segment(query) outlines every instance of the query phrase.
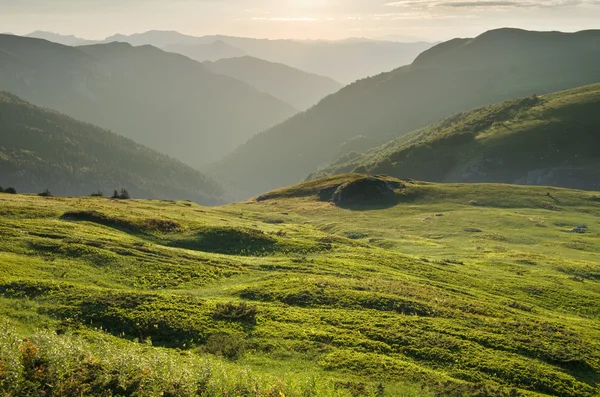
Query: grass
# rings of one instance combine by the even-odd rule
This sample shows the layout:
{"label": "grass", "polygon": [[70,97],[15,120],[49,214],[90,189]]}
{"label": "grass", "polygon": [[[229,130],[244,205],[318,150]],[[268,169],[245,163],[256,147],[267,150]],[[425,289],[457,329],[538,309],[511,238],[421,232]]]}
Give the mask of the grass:
{"label": "grass", "polygon": [[[0,334],[0,389],[8,396],[47,393],[58,395],[353,396],[597,396],[600,390],[600,294],[598,260],[600,252],[600,204],[595,193],[554,188],[499,185],[431,184],[404,180],[397,205],[382,207],[355,206],[342,208],[319,198],[319,191],[360,179],[361,175],[342,175],[283,189],[252,201],[213,208],[178,202],[0,195],[0,316],[5,319]],[[572,233],[573,228],[586,224],[585,233]]]}

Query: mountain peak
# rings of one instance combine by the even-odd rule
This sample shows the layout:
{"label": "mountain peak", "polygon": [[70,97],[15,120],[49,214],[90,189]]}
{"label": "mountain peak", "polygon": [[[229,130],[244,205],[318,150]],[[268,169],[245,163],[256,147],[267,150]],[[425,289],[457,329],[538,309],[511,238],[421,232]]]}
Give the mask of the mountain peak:
{"label": "mountain peak", "polygon": [[[529,31],[521,29],[509,28],[503,28],[488,31],[474,38],[466,39],[455,39],[437,45],[419,55],[413,64],[414,67],[426,66],[447,68],[468,66],[482,68],[493,68],[496,63],[504,63],[517,64],[524,60],[534,57],[541,59],[553,56],[554,51],[560,50],[564,55],[579,51],[584,47],[589,46],[588,50],[593,51],[598,49],[596,40],[600,39],[600,30],[574,33]],[[584,35],[592,39],[587,41]]]}

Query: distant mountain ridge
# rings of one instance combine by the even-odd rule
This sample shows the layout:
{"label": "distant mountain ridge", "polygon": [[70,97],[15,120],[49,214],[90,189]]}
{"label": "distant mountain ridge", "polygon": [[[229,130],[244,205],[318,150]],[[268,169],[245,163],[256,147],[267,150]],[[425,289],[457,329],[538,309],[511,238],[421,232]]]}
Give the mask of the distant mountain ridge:
{"label": "distant mountain ridge", "polygon": [[211,59],[206,58],[206,46],[219,41],[246,55],[275,63],[281,63],[306,72],[328,77],[345,84],[370,76],[385,72],[410,63],[423,51],[429,48],[434,44],[421,42],[413,43],[404,43],[358,39],[335,41],[311,41],[259,39],[218,35],[198,37],[191,36],[171,31],[149,31],[128,36],[124,35],[115,35],[108,38],[103,42],[117,41],[127,42],[133,45],[152,45],[185,55],[201,62]]}
{"label": "distant mountain ridge", "polygon": [[397,177],[442,182],[486,182],[537,185],[546,185],[589,190],[600,190],[600,83],[540,97],[527,97],[473,110],[455,115],[439,123],[403,136],[364,155],[348,154],[312,177],[350,172],[385,174]]}
{"label": "distant mountain ridge", "polygon": [[161,48],[168,52],[178,53],[200,62],[211,61],[217,61],[221,59],[247,56],[244,51],[229,45],[219,40],[208,44],[193,44],[179,43],[167,45]]}
{"label": "distant mountain ridge", "polygon": [[134,47],[126,43],[99,44],[74,48],[37,39],[0,35],[0,89],[12,92],[37,105],[52,108],[69,115],[114,131],[195,166],[212,161],[244,142],[255,134],[297,113],[293,107],[240,81],[214,73],[199,63],[181,55],[169,53],[150,46]]}
{"label": "distant mountain ridge", "polygon": [[260,59],[247,56],[236,58],[221,59],[215,62],[204,62],[205,66],[215,73],[222,74],[242,81],[262,92],[267,93],[291,105],[300,110],[305,110],[319,102],[320,100],[342,88],[341,84],[330,78],[304,72],[286,65],[268,62]]}
{"label": "distant mountain ridge", "polygon": [[[411,65],[371,78],[359,81],[326,98],[313,108],[286,121],[258,135],[213,166],[211,170],[239,190],[239,197],[250,197],[265,191],[297,182],[348,152],[363,152],[409,132],[436,122],[457,112],[464,111],[480,106],[534,94],[543,94],[600,82],[600,31],[588,31],[576,33],[545,33],[506,29],[486,33],[474,39],[459,39],[441,44],[425,52]],[[544,50],[532,51],[537,42]],[[500,58],[507,61],[496,62]]]}
{"label": "distant mountain ridge", "polygon": [[89,124],[81,122],[56,112],[34,106],[7,92],[0,92],[0,185],[16,187],[19,192],[38,193],[47,188],[55,195],[79,196],[101,191],[109,197],[114,189],[126,188],[134,198],[142,198],[192,200],[202,204],[213,205],[224,202],[224,191],[217,183],[189,166],[118,135]]}
{"label": "distant mountain ridge", "polygon": [[69,46],[76,46],[81,45],[92,44],[96,42],[95,40],[90,40],[77,37],[73,35],[63,35],[51,32],[43,31],[36,31],[29,34],[25,35],[25,37],[41,39]]}

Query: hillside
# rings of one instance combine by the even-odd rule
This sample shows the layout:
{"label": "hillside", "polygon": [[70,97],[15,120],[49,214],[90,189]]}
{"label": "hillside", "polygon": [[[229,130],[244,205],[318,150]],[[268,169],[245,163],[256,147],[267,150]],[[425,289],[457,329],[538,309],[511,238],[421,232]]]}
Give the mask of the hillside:
{"label": "hillside", "polygon": [[204,52],[205,47],[215,42],[220,42],[245,53],[246,55],[275,63],[280,63],[306,72],[329,77],[343,84],[349,84],[359,79],[389,71],[399,66],[410,64],[421,52],[430,48],[433,44],[420,42],[416,43],[402,43],[362,39],[335,41],[305,41],[260,39],[217,35],[213,36],[196,37],[168,31],[151,31],[132,35],[115,35],[106,40],[126,42],[136,45],[151,45],[181,53],[199,61],[205,61]]}
{"label": "hillside", "polygon": [[269,94],[301,110],[305,110],[316,104],[322,99],[342,88],[341,84],[329,78],[312,74],[281,64],[273,63],[250,57],[240,57],[219,60],[215,62],[204,62],[205,66],[215,73],[222,74],[244,82],[252,86],[261,92]]}
{"label": "hillside", "polygon": [[284,122],[256,136],[214,166],[213,171],[239,189],[241,197],[248,197],[270,189],[295,183],[347,153],[365,151],[411,131],[437,122],[457,112],[464,111],[480,106],[529,95],[543,94],[600,82],[600,45],[600,31],[588,31],[570,34],[554,32],[544,33],[503,29],[486,33],[474,39],[456,40],[441,44],[424,53],[411,65],[348,86],[322,101],[319,105]]}
{"label": "hillside", "polygon": [[103,44],[74,48],[36,39],[0,35],[0,63],[3,72],[0,76],[0,89],[14,93],[34,104],[55,109],[70,116],[110,129],[154,149],[175,157],[193,166],[210,162],[244,142],[256,133],[287,118],[297,112],[292,107],[239,81],[213,73],[197,62],[177,54],[167,53],[149,46],[136,47],[123,43]]}
{"label": "hillside", "polygon": [[93,198],[66,199],[0,194],[0,365],[0,391],[9,395],[58,395],[217,396],[454,397],[594,397],[600,390],[600,279],[598,269],[600,250],[600,198],[594,193],[556,188],[486,184],[435,184],[353,174],[321,179],[262,195],[256,200],[211,209],[184,202],[119,201]]}
{"label": "hillside", "polygon": [[559,186],[579,189],[600,190],[600,92],[600,84],[580,88],[539,97],[530,97],[481,108],[455,115],[435,125],[410,133],[364,155],[355,153],[347,155],[315,175],[340,174],[358,169],[364,172],[380,173],[423,180],[453,182],[494,182]]}
{"label": "hillside", "polygon": [[115,189],[126,188],[133,197],[169,199],[187,199],[208,205],[218,204],[223,201],[223,192],[218,184],[197,171],[175,160],[120,136],[92,125],[80,122],[56,112],[36,107],[9,93],[0,92],[0,185],[14,187],[20,192],[38,193],[48,188],[54,195],[86,196],[99,191],[110,196]]}

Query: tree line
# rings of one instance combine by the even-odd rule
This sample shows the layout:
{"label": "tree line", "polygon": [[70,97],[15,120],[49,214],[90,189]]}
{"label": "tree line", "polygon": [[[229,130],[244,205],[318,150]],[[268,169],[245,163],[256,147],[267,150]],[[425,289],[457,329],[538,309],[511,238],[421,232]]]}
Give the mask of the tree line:
{"label": "tree line", "polygon": [[[109,198],[114,199],[129,200],[131,197],[127,189],[123,188],[122,189],[113,191],[113,195]],[[12,187],[2,188],[4,187],[0,186],[0,193],[11,194],[18,194],[16,188]],[[49,189],[46,189],[38,194],[38,196],[43,197],[53,197],[53,195]],[[104,192],[98,191],[90,194],[91,197],[104,197]]]}

